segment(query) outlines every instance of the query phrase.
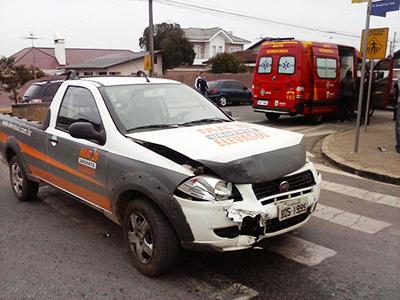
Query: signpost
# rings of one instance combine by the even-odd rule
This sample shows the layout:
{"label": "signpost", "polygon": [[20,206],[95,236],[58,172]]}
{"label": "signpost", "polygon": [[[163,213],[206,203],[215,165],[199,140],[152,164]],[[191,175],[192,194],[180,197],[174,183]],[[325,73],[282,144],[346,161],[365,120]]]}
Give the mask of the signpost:
{"label": "signpost", "polygon": [[[366,50],[367,48],[367,59],[385,59],[386,55],[388,39],[389,28],[378,28],[376,29],[370,29],[368,34],[367,45]],[[363,43],[362,43],[360,52],[360,56],[364,56],[363,55],[365,49]],[[364,41],[365,35],[365,30],[363,30],[362,35],[362,41]]]}
{"label": "signpost", "polygon": [[381,1],[373,2],[371,11],[371,15],[383,17],[386,17],[386,13],[392,11],[396,11],[400,9],[400,0],[383,0]]}
{"label": "signpost", "polygon": [[[362,55],[362,65],[360,87],[358,103],[357,118],[355,132],[355,136],[353,150],[354,153],[358,153],[359,141],[360,130],[361,120],[362,109],[363,91],[364,91],[363,87],[365,79],[366,59],[366,55]],[[362,40],[362,45],[363,45],[362,49],[367,49],[368,45],[368,38],[369,32],[370,20],[372,5],[372,0],[368,0],[367,15],[366,19],[365,34]],[[355,4],[355,0],[351,0],[354,2]],[[360,2],[360,1],[357,1],[357,3]]]}
{"label": "signpost", "polygon": [[148,71],[152,70],[151,61],[151,55],[149,54],[150,55],[146,55],[144,58],[144,70]]}
{"label": "signpost", "polygon": [[[388,29],[386,28],[379,29],[379,34],[375,37],[369,37],[369,32],[370,18],[371,14],[378,16],[385,17],[387,12],[400,10],[400,0],[385,0],[372,2],[372,0],[352,0],[352,3],[359,3],[368,2],[366,22],[365,30],[363,33],[361,50],[367,49],[362,52],[362,70],[358,103],[358,109],[353,150],[354,153],[358,153],[362,108],[362,101],[363,99],[366,63],[367,55],[369,59],[379,58],[385,58],[386,54],[387,41]],[[368,97],[368,101],[366,109],[366,117],[365,122],[368,122],[369,101],[370,97]],[[372,83],[372,72],[370,72],[370,86]],[[371,65],[373,70],[373,61],[371,61]],[[371,90],[369,87],[369,95]],[[386,34],[386,39],[383,38]]]}
{"label": "signpost", "polygon": [[[388,38],[389,28],[379,28],[377,29],[370,29],[367,41],[367,50],[361,45],[360,55],[364,57],[364,52],[366,52],[366,58],[370,60],[370,67],[368,89],[367,100],[365,112],[365,130],[367,130],[369,117],[369,112],[371,95],[373,74],[374,63],[374,59],[385,59],[386,57]],[[362,36],[362,41],[364,41],[365,31],[363,31]]]}

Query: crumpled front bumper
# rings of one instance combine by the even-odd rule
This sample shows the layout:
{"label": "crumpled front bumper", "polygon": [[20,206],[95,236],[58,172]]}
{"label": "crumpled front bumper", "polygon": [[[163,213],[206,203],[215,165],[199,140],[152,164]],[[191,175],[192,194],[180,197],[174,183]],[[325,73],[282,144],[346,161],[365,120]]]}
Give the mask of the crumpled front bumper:
{"label": "crumpled front bumper", "polygon": [[[177,196],[174,196],[181,206],[193,233],[195,239],[192,245],[184,245],[184,247],[196,250],[212,249],[214,251],[229,251],[250,248],[262,239],[282,234],[293,230],[305,224],[315,209],[319,198],[321,181],[321,177],[315,170],[311,163],[307,163],[304,167],[293,174],[298,173],[308,170],[312,171],[316,184],[304,194],[297,197],[306,198],[307,208],[307,213],[279,222],[278,219],[278,208],[277,203],[287,200],[285,199],[264,205],[256,197],[251,184],[236,185],[243,199],[242,201],[234,202],[233,200],[217,202],[204,202],[188,200]],[[280,200],[285,197],[285,193],[278,195]],[[288,198],[290,194],[298,193],[298,191],[286,193]],[[296,200],[296,197],[288,199]]]}

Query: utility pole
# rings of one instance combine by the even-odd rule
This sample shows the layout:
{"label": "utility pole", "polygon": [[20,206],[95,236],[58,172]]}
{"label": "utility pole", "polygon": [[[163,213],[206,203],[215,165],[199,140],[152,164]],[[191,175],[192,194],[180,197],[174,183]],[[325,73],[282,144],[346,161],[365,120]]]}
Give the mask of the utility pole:
{"label": "utility pole", "polygon": [[397,43],[396,39],[397,33],[395,30],[393,40],[391,43],[390,51],[390,55],[393,56],[394,54],[395,49],[396,45],[396,41]]}
{"label": "utility pole", "polygon": [[[366,22],[364,38],[362,42],[363,46],[363,55],[362,64],[361,77],[359,94],[357,114],[357,118],[355,132],[354,142],[353,149],[353,153],[358,153],[359,145],[360,130],[362,113],[362,105],[364,93],[364,87],[365,75],[367,55],[368,39],[369,34],[370,20],[372,5],[372,0],[368,0],[368,4]],[[364,121],[367,122],[367,120]]]}
{"label": "utility pole", "polygon": [[33,73],[35,81],[37,79],[36,74],[36,70],[35,53],[34,40],[35,40],[39,39],[33,35],[35,34],[31,33],[30,32],[29,36],[23,38],[23,39],[27,39],[31,40],[32,46],[32,57]]}
{"label": "utility pole", "polygon": [[153,16],[153,0],[149,0],[149,44],[149,49],[150,59],[151,63],[150,76],[153,76],[154,74],[154,35]]}

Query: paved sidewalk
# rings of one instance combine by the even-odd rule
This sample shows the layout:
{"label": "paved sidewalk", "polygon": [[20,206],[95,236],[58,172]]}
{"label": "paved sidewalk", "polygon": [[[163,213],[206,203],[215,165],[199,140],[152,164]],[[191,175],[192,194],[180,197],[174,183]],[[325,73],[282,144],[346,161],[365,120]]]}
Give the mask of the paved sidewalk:
{"label": "paved sidewalk", "polygon": [[322,151],[323,155],[332,163],[340,167],[344,170],[361,176],[370,178],[381,181],[400,185],[400,153],[395,152],[395,130],[394,132],[395,123],[389,119],[381,124],[373,124],[369,126],[367,133],[362,126],[360,135],[359,154],[352,153],[354,138],[354,129],[334,134],[327,137],[323,140]]}

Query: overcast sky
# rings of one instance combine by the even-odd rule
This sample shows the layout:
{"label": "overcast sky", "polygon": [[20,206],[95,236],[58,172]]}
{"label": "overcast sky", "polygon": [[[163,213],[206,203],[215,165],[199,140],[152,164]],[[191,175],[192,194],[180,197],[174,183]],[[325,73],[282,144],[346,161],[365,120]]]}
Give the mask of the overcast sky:
{"label": "overcast sky", "polygon": [[[138,40],[148,23],[148,5],[146,0],[4,0],[0,0],[0,55],[8,56],[30,45],[30,41],[22,38],[33,32],[39,38],[34,45],[52,47],[54,32],[60,32],[66,37],[66,47],[128,49],[139,52]],[[260,18],[327,30],[359,35],[365,24],[366,4],[351,4],[351,0],[247,0],[243,1],[229,0],[175,0],[181,2],[240,13]],[[258,21],[245,20],[241,18],[207,13],[196,10],[190,10],[170,6],[154,0],[154,23],[167,22],[175,22],[184,27],[220,27],[252,42],[256,42],[261,36],[282,37],[295,37],[300,39],[338,43],[359,47],[360,39],[332,34],[321,33]],[[394,31],[398,31],[398,41],[400,41],[400,12],[391,12],[386,18],[372,17],[370,27],[390,27],[390,38],[393,38]]]}

